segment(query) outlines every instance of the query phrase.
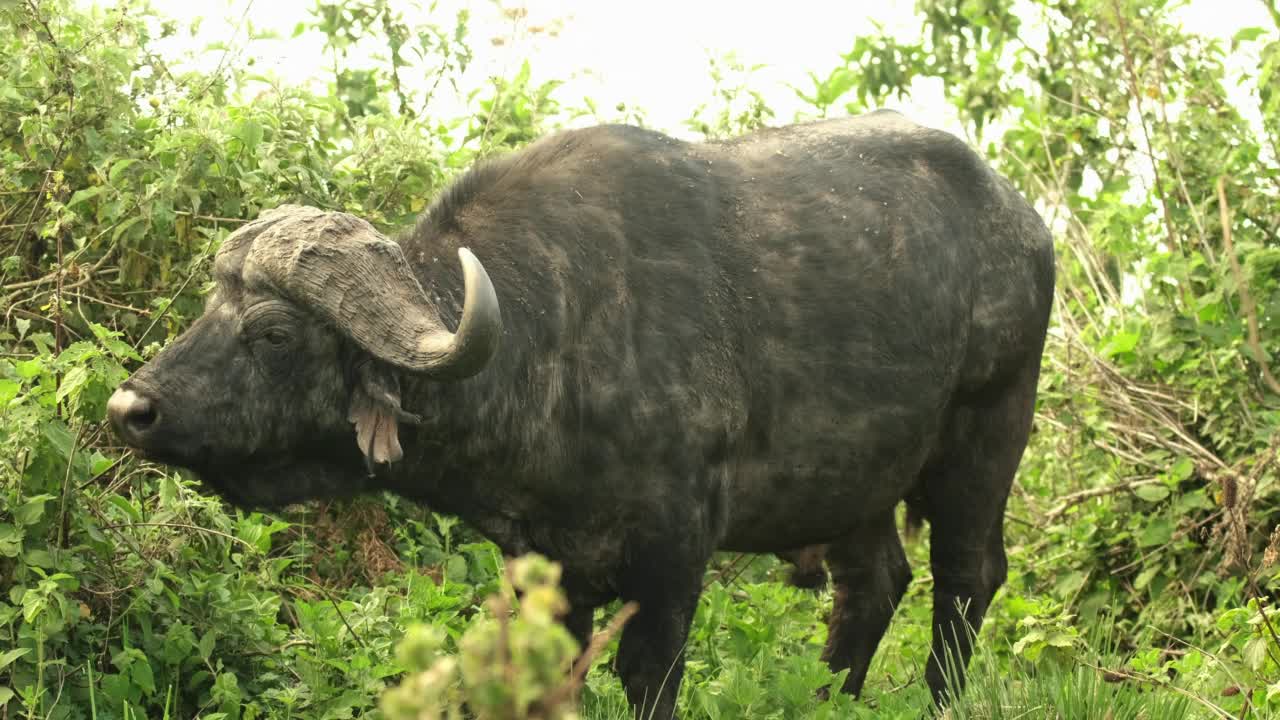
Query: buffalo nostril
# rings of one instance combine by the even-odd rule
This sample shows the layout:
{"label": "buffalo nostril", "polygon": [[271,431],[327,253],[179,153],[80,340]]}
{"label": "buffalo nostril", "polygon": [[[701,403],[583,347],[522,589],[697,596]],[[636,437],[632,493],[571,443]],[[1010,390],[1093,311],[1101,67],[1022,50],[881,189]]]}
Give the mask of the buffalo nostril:
{"label": "buffalo nostril", "polygon": [[156,419],[156,413],[150,401],[142,398],[140,403],[135,404],[128,416],[127,421],[136,428],[144,429],[153,425]]}
{"label": "buffalo nostril", "polygon": [[135,439],[156,424],[158,414],[154,405],[149,399],[131,390],[117,390],[108,402],[108,414],[113,424],[126,440]]}

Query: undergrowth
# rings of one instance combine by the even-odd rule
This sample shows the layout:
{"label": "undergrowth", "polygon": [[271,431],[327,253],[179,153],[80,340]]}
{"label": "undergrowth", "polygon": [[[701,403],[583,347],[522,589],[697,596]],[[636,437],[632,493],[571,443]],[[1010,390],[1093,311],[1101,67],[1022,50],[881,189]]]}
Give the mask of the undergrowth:
{"label": "undergrowth", "polygon": [[[182,475],[141,461],[119,448],[102,422],[111,389],[197,317],[209,285],[209,260],[226,234],[262,209],[290,201],[353,212],[390,231],[411,221],[461,168],[571,122],[618,120],[589,103],[567,105],[556,82],[534,82],[533,57],[472,93],[465,118],[438,117],[432,97],[460,82],[474,54],[467,13],[414,24],[389,0],[316,5],[298,27],[326,38],[325,92],[288,87],[254,65],[254,39],[209,49],[223,59],[212,73],[183,71],[156,43],[189,30],[132,1],[91,10],[70,0],[0,3],[0,571],[0,718],[339,718],[395,716],[395,689],[446,659],[449,703],[469,698],[501,645],[492,628],[525,628],[530,642],[556,651],[529,676],[559,703],[521,702],[518,712],[628,718],[613,662],[617,606],[601,611],[591,670],[567,689],[556,681],[569,650],[556,630],[514,599],[501,553],[459,521],[389,496],[301,507],[272,516],[230,510]],[[1256,718],[1280,716],[1276,438],[1280,436],[1280,185],[1279,10],[1268,27],[1243,28],[1225,45],[1178,26],[1167,3],[921,0],[919,39],[864,34],[836,64],[793,91],[809,105],[805,118],[861,112],[906,95],[917,78],[940,80],[972,142],[1042,210],[1058,242],[1058,292],[1033,434],[1007,513],[1010,579],[987,614],[967,688],[948,711],[951,718]],[[871,668],[864,697],[819,699],[818,688],[841,682],[820,661],[830,592],[793,589],[775,557],[722,556],[710,567],[690,638],[681,709],[690,718],[919,717],[931,704],[922,676],[930,640],[928,535],[907,545],[915,577]],[[714,139],[778,122],[750,66],[729,57],[714,62],[715,92],[686,125]],[[1247,69],[1241,82],[1257,116],[1228,100],[1227,59]],[[372,43],[384,50],[365,65],[348,58],[347,49]],[[508,8],[513,35],[546,33]],[[618,107],[633,122],[642,109]]]}

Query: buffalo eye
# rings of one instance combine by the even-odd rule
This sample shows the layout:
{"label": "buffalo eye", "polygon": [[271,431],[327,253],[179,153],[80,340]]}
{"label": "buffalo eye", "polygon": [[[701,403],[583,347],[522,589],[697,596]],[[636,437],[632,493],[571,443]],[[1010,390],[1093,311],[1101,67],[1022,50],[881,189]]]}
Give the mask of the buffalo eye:
{"label": "buffalo eye", "polygon": [[272,350],[277,350],[285,348],[293,343],[295,336],[294,328],[298,320],[296,316],[286,304],[276,301],[266,301],[253,304],[246,308],[242,317],[242,332],[247,341],[261,348]]}
{"label": "buffalo eye", "polygon": [[279,328],[268,328],[261,336],[264,341],[273,348],[281,348],[287,345],[290,340],[290,334]]}

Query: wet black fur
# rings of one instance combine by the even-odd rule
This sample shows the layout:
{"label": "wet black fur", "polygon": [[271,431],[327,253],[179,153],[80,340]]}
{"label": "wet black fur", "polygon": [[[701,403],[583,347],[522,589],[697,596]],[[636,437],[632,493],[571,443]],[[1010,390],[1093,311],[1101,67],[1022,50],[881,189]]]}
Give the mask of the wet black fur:
{"label": "wet black fur", "polygon": [[[368,357],[301,309],[223,278],[208,315],[128,383],[160,408],[156,434],[144,444],[155,457],[192,467],[229,499],[247,505],[275,505],[307,498],[387,488],[467,520],[512,555],[536,550],[560,562],[574,609],[566,622],[580,636],[590,629],[590,611],[616,597],[639,601],[641,609],[624,633],[617,663],[631,701],[670,717],[681,675],[681,650],[712,551],[784,552],[824,543],[836,598],[826,658],[836,668],[852,667],[845,690],[859,692],[872,654],[911,575],[892,520],[895,506],[907,496],[931,524],[936,654],[959,653],[961,672],[971,650],[962,621],[976,627],[1006,572],[1001,528],[1005,500],[1027,438],[1054,283],[1052,238],[1030,205],[961,141],[886,112],[770,131],[723,143],[687,144],[647,130],[616,126],[562,132],[470,171],[399,240],[423,287],[453,327],[462,307],[462,283],[456,248],[468,246],[488,269],[502,306],[506,334],[492,363],[477,376],[449,384],[401,374],[402,405],[423,423],[399,428],[406,458],[368,478],[346,415],[356,362]],[[280,304],[292,346],[281,352],[245,329],[245,312]],[[926,676],[940,699],[948,663],[933,660]]]}

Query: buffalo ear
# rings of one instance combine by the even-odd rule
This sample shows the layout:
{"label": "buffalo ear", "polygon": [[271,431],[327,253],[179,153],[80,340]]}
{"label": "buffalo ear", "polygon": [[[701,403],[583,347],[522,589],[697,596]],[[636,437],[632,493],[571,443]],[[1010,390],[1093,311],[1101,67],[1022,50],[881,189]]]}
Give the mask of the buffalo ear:
{"label": "buffalo ear", "polygon": [[358,366],[347,419],[355,426],[357,443],[363,453],[368,471],[372,475],[377,464],[388,464],[402,459],[403,451],[398,438],[398,426],[401,421],[413,424],[421,423],[420,417],[401,409],[398,377],[394,372],[375,360],[369,359]]}

